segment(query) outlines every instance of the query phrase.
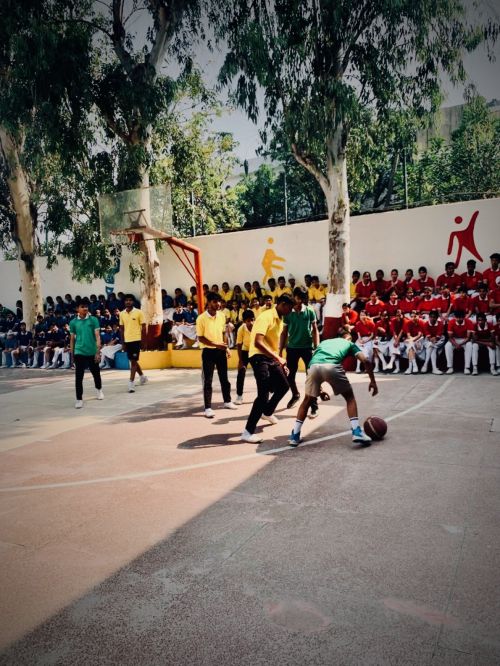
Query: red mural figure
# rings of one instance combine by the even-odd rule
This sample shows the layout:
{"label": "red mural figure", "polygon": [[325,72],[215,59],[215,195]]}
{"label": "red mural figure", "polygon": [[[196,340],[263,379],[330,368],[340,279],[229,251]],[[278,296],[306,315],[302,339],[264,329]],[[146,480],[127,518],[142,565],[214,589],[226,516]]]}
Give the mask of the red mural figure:
{"label": "red mural figure", "polygon": [[[472,216],[468,226],[464,229],[457,231],[455,231],[450,234],[447,254],[451,255],[454,243],[454,239],[456,238],[458,243],[457,255],[454,262],[456,267],[458,267],[461,259],[462,251],[464,248],[470,252],[475,258],[482,262],[483,260],[475,245],[474,236],[474,228],[479,212],[477,210]],[[458,224],[462,223],[463,219],[460,215],[455,218],[455,223]]]}

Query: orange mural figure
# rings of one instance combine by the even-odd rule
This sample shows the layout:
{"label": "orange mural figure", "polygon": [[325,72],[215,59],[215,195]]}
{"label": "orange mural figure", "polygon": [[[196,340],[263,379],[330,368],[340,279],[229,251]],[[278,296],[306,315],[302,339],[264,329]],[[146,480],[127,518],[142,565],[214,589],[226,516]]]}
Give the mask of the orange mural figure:
{"label": "orange mural figure", "polygon": [[[265,286],[269,278],[273,277],[273,269],[282,271],[284,266],[273,263],[276,262],[286,262],[286,259],[278,256],[272,248],[267,248],[264,254],[261,264],[264,269],[265,273],[261,283]],[[271,236],[268,240],[268,243],[271,244],[275,241]]]}
{"label": "orange mural figure", "polygon": [[[451,255],[453,248],[455,238],[457,239],[458,245],[456,258],[454,262],[457,268],[459,265],[463,249],[467,250],[477,259],[482,262],[483,260],[475,245],[474,236],[474,228],[479,212],[477,210],[472,216],[467,228],[455,231],[450,234],[447,254]],[[463,219],[460,215],[455,218],[455,223],[458,224],[462,223]]]}

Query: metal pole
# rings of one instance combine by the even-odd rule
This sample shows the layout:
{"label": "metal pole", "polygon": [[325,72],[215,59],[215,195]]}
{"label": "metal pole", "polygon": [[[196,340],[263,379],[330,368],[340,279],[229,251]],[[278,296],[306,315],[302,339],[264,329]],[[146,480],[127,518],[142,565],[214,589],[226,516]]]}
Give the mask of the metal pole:
{"label": "metal pole", "polygon": [[284,198],[285,218],[285,223],[287,226],[288,222],[288,202],[287,197],[288,199],[287,190],[287,185],[286,170],[284,170]]}

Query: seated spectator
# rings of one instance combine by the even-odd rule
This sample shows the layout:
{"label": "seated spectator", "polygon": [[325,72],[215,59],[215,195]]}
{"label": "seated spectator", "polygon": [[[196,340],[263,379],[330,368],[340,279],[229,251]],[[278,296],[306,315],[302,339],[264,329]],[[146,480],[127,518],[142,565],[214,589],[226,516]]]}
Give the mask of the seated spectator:
{"label": "seated spectator", "polygon": [[66,313],[71,315],[75,314],[76,304],[71,295],[71,294],[67,293],[64,298],[64,302],[65,310]]}
{"label": "seated spectator", "polygon": [[469,296],[474,295],[477,291],[479,285],[483,280],[482,273],[476,271],[476,261],[472,259],[467,261],[467,270],[461,276],[462,284],[465,288]]}
{"label": "seated spectator", "polygon": [[[107,308],[112,312],[116,309],[120,310],[122,304],[115,293],[111,292],[108,297],[107,302]],[[162,298],[163,296],[163,292],[166,291],[162,289]]]}
{"label": "seated spectator", "polygon": [[491,267],[483,271],[483,281],[487,283],[488,289],[493,289],[496,287],[500,287],[500,253],[496,252],[490,255]]}
{"label": "seated spectator", "polygon": [[452,300],[449,288],[447,286],[440,288],[438,286],[438,293],[435,299],[435,308],[438,310],[440,318],[446,321],[451,314],[452,310]]}
{"label": "seated spectator", "polygon": [[483,349],[487,351],[490,365],[490,373],[495,376],[498,374],[495,368],[495,331],[493,325],[488,323],[485,313],[479,312],[476,319],[476,323],[473,329],[472,336],[472,364],[473,366],[472,375],[478,375],[478,363],[480,350]]}
{"label": "seated spectator", "polygon": [[471,317],[474,321],[479,313],[484,314],[492,324],[493,319],[490,315],[490,300],[488,294],[488,287],[486,283],[480,283],[478,286],[478,295],[470,297],[470,303]]}
{"label": "seated spectator", "polygon": [[237,302],[239,306],[244,299],[244,297],[243,292],[240,286],[241,285],[236,284],[233,288],[233,300],[234,300],[238,301]]}
{"label": "seated spectator", "polygon": [[19,322],[23,319],[23,305],[22,300],[17,300],[16,303],[16,317]]}
{"label": "seated spectator", "polygon": [[260,303],[260,299],[263,298],[264,292],[264,291],[261,287],[259,282],[257,281],[253,281],[252,284],[252,289],[259,301]]}
{"label": "seated spectator", "polygon": [[489,304],[490,312],[493,318],[500,313],[500,286],[499,286],[489,291]]}
{"label": "seated spectator", "polygon": [[436,300],[432,292],[432,288],[428,285],[423,287],[423,292],[420,298],[418,307],[419,309],[420,317],[425,320],[427,320],[429,316],[431,311],[435,310],[436,306]]}
{"label": "seated spectator", "polygon": [[255,319],[257,319],[259,315],[264,309],[260,306],[260,302],[258,297],[254,297],[251,302],[251,308],[254,314]]}
{"label": "seated spectator", "polygon": [[47,312],[51,310],[53,313],[55,310],[55,305],[54,300],[51,296],[47,296],[45,304],[45,311]]}
{"label": "seated spectator", "polygon": [[373,290],[376,290],[378,297],[383,300],[386,296],[386,294],[388,287],[388,281],[385,280],[384,273],[383,269],[378,269],[375,274],[376,278],[372,283]]}
{"label": "seated spectator", "polygon": [[391,270],[390,279],[387,285],[387,293],[390,293],[394,290],[397,294],[398,298],[400,298],[404,295],[405,291],[405,287],[402,281],[399,277],[399,272],[396,268]]}
{"label": "seated spectator", "polygon": [[46,345],[44,349],[44,362],[41,369],[47,369],[50,367],[54,353],[54,350],[58,347],[64,347],[64,340],[66,336],[65,332],[59,329],[55,323],[50,326],[46,336]]}
{"label": "seated spectator", "polygon": [[[17,348],[12,350],[12,367],[26,367],[32,363],[33,351],[33,336],[31,332],[26,330],[26,323],[21,321],[19,330],[16,337],[18,345]],[[26,358],[26,362],[20,360],[21,354],[24,354]]]}
{"label": "seated spectator", "polygon": [[161,290],[162,296],[162,306],[163,310],[167,309],[174,308],[174,302],[172,297],[168,295],[167,291],[164,289]]}
{"label": "seated spectator", "polygon": [[405,374],[418,374],[419,370],[417,362],[417,356],[423,355],[424,349],[424,342],[425,322],[419,316],[418,310],[412,310],[410,313],[410,318],[405,320],[403,327],[404,333],[406,334],[405,341],[405,350],[408,357],[409,364]]}
{"label": "seated spectator", "polygon": [[11,362],[11,368],[15,367],[14,366],[14,360],[12,356],[13,351],[17,349],[19,345],[17,337],[15,332],[9,329],[3,343],[4,347],[2,353],[2,364],[4,367],[8,365],[9,358]]}
{"label": "seated spectator", "polygon": [[113,321],[112,315],[109,309],[107,308],[106,308],[101,315],[99,319],[100,327],[101,329],[105,329],[108,325],[111,326]]}
{"label": "seated spectator", "polygon": [[417,294],[421,294],[426,287],[430,287],[432,292],[434,292],[435,286],[435,282],[432,277],[428,276],[428,272],[426,266],[420,266],[418,270],[419,276],[417,280],[418,288],[415,290]]}
{"label": "seated spectator", "polygon": [[436,281],[436,286],[441,288],[447,286],[451,293],[455,292],[461,285],[462,281],[462,277],[455,272],[456,267],[454,263],[450,261],[445,263],[445,272],[438,277]]}
{"label": "seated spectator", "polygon": [[290,287],[286,285],[286,280],[284,276],[280,276],[279,278],[278,276],[277,287],[277,297],[278,297],[284,294],[292,295],[292,291]]}
{"label": "seated spectator", "polygon": [[44,351],[47,345],[47,333],[45,328],[39,328],[39,330],[35,330],[33,345],[33,354],[31,368],[38,368],[40,364],[40,354],[43,358]]}
{"label": "seated spectator", "polygon": [[414,273],[412,269],[407,269],[405,272],[405,278],[403,282],[405,293],[407,293],[409,288],[411,288],[414,294],[418,293],[420,286],[418,282],[414,277]]}
{"label": "seated spectator", "polygon": [[[372,319],[368,317],[365,310],[361,310],[359,314],[359,319],[354,326],[354,330],[358,336],[355,343],[359,348],[367,359],[371,362],[373,355],[373,342],[376,332],[376,326]],[[361,373],[361,361],[357,359],[356,373]]]}
{"label": "seated spectator", "polygon": [[373,290],[370,272],[366,271],[362,275],[362,280],[356,284],[356,305],[354,306],[357,311],[360,312],[365,309],[365,306],[370,297]]}
{"label": "seated spectator", "polygon": [[265,290],[264,296],[270,296],[272,299],[273,304],[276,300],[278,294],[276,280],[272,277],[267,280],[268,285],[266,289]]}
{"label": "seated spectator", "polygon": [[394,375],[400,372],[400,357],[405,348],[404,341],[405,337],[404,326],[404,317],[401,309],[398,309],[395,314],[390,320],[390,329],[392,337],[389,349],[390,353],[390,360],[386,367],[387,370],[392,370]]}
{"label": "seated spectator", "polygon": [[54,310],[56,315],[65,315],[66,311],[66,307],[62,297],[60,296],[56,296],[56,301]]}
{"label": "seated spectator", "polygon": [[419,298],[415,296],[412,286],[407,288],[405,296],[400,300],[400,309],[402,310],[405,317],[409,318],[413,309],[418,311],[419,305]]}
{"label": "seated spectator", "polygon": [[248,281],[247,280],[244,284],[243,296],[249,303],[251,302],[253,298],[257,297],[257,295],[253,289],[252,284]]}
{"label": "seated spectator", "polygon": [[122,350],[122,342],[119,328],[119,324],[115,324],[112,326],[108,325],[103,333],[101,333],[101,356],[100,369],[109,369],[113,366],[116,353]]}
{"label": "seated spectator", "polygon": [[197,308],[198,304],[198,298],[196,286],[191,286],[190,289],[190,295],[188,303],[190,301],[192,302],[194,307]]}
{"label": "seated spectator", "polygon": [[400,301],[396,290],[392,290],[390,293],[389,298],[386,304],[386,309],[389,315],[389,317],[393,317],[400,308]]}
{"label": "seated spectator", "polygon": [[353,307],[355,306],[356,294],[356,288],[359,281],[360,281],[361,275],[360,271],[354,270],[352,274],[350,286],[350,302]]}
{"label": "seated spectator", "polygon": [[210,291],[211,291],[215,293],[219,294],[219,288],[218,284],[213,284]]}
{"label": "seated spectator", "polygon": [[443,322],[438,319],[438,310],[430,310],[429,317],[424,326],[424,345],[426,354],[424,364],[421,371],[426,374],[430,363],[432,370],[432,374],[439,375],[444,374],[438,369],[437,362],[437,356],[444,347],[445,342],[444,327]]}
{"label": "seated spectator", "polygon": [[229,286],[228,282],[223,282],[222,285],[220,292],[222,298],[226,303],[230,303],[233,297],[233,291]]}
{"label": "seated spectator", "polygon": [[198,315],[197,311],[194,308],[192,302],[188,302],[186,308],[180,310],[177,308],[174,314],[175,319],[173,320],[176,322],[172,329],[171,333],[176,342],[175,349],[186,349],[188,340],[196,341],[192,346],[196,348],[199,346],[196,339],[196,319]]}
{"label": "seated spectator", "polygon": [[99,305],[96,294],[91,294],[89,300],[89,310],[90,314],[94,315],[96,310],[99,309]]}
{"label": "seated spectator", "polygon": [[289,274],[288,281],[288,282],[292,295],[295,288],[300,285],[297,284],[296,281],[295,277],[291,274]]}
{"label": "seated spectator", "polygon": [[473,314],[472,309],[472,303],[471,299],[467,293],[467,290],[465,286],[461,285],[454,296],[452,296],[452,306],[453,310],[457,310],[464,311],[467,319]]}
{"label": "seated spectator", "polygon": [[390,352],[390,345],[392,336],[390,324],[390,318],[387,310],[383,310],[379,319],[376,323],[376,334],[373,342],[374,368],[374,372],[377,373],[380,371],[380,363],[382,363],[382,370],[386,371],[387,367],[386,357],[388,357]]}
{"label": "seated spectator", "polygon": [[350,332],[353,330],[355,325],[359,318],[359,314],[353,309],[351,307],[349,303],[343,303],[342,306],[341,324],[340,327],[341,330],[347,330]]}
{"label": "seated spectator", "polygon": [[57,369],[62,361],[62,369],[70,369],[72,364],[70,345],[70,332],[69,325],[67,322],[60,330],[61,334],[60,339],[56,341],[53,350],[52,364],[48,367],[51,369]]}
{"label": "seated spectator", "polygon": [[382,311],[386,309],[386,304],[379,299],[377,291],[373,290],[370,296],[370,299],[366,302],[365,308],[367,315],[375,321],[379,320]]}
{"label": "seated spectator", "polygon": [[270,294],[266,294],[263,298],[263,303],[262,310],[264,311],[272,308],[274,304],[274,300]]}
{"label": "seated spectator", "polygon": [[461,311],[454,311],[454,318],[448,322],[448,341],[445,345],[445,351],[448,369],[446,374],[453,374],[453,370],[454,354],[459,351],[464,352],[465,362],[464,374],[470,374],[469,368],[472,358],[472,343],[471,338],[474,325],[470,320],[465,318],[465,312]]}
{"label": "seated spectator", "polygon": [[187,304],[187,298],[186,296],[180,288],[176,288],[174,291],[174,305],[177,309],[177,306],[185,307]]}
{"label": "seated spectator", "polygon": [[497,311],[495,316],[494,337],[496,347],[495,352],[496,350],[496,361],[497,371],[500,370],[500,311]]}

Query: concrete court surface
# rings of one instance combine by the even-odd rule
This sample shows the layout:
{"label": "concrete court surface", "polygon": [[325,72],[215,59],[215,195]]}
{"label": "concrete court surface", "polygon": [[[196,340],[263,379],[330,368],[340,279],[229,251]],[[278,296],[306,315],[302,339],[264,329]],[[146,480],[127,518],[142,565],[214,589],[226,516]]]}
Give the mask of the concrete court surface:
{"label": "concrete court surface", "polygon": [[379,376],[379,397],[368,396],[366,377],[351,374],[362,417],[373,413],[390,419],[387,439],[366,449],[352,450],[342,399],[321,405],[319,418],[304,423],[305,444],[294,451],[285,445],[296,411],[279,406],[279,425],[262,427],[266,442],[257,446],[236,442],[255,394],[253,376],[248,375],[245,403],[237,412],[221,409],[220,392],[214,391],[215,420],[202,417],[199,370],[151,371],[149,384],[127,395],[125,372],[104,372],[105,401],[97,402],[89,376],[85,380],[85,409],[74,410],[73,373],[60,371],[0,370],[0,664],[336,665],[365,664],[500,665],[500,376]]}

